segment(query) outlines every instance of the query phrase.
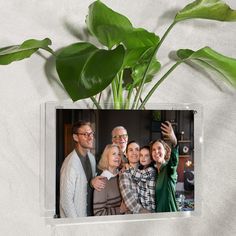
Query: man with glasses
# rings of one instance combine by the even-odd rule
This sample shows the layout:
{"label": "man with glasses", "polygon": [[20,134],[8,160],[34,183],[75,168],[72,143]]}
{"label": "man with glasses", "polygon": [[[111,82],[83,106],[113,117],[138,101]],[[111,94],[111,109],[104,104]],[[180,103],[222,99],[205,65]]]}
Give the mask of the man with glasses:
{"label": "man with glasses", "polygon": [[92,216],[93,212],[92,205],[93,207],[93,187],[100,192],[105,186],[104,177],[100,176],[95,177],[96,165],[95,157],[93,155],[90,151],[93,147],[94,135],[90,122],[80,121],[73,125],[72,130],[73,139],[75,144],[75,148],[65,159],[61,168],[60,177],[60,216],[73,218],[77,217]]}
{"label": "man with glasses", "polygon": [[124,155],[123,156],[123,161],[124,163],[128,163],[128,159],[127,159],[125,154],[126,148],[128,141],[128,134],[126,129],[122,126],[116,126],[112,131],[112,142],[113,144],[117,144],[120,148],[122,151]]}

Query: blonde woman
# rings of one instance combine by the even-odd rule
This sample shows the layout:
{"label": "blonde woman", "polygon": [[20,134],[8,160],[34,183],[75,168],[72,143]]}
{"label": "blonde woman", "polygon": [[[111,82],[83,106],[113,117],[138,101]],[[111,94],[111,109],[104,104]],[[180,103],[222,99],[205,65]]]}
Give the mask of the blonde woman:
{"label": "blonde woman", "polygon": [[98,165],[98,169],[103,171],[101,175],[102,176],[106,177],[106,181],[105,188],[100,191],[95,190],[94,193],[93,208],[94,206],[94,216],[108,215],[112,215],[123,214],[125,211],[125,207],[122,201],[118,183],[118,178],[119,168],[121,163],[122,155],[121,151],[118,145],[114,144],[108,144],[104,150],[101,158]]}

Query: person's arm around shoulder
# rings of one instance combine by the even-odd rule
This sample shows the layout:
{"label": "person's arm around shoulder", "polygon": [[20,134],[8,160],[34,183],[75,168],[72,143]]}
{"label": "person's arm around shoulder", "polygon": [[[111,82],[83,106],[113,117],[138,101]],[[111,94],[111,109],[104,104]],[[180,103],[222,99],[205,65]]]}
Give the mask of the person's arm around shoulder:
{"label": "person's arm around shoulder", "polygon": [[100,191],[105,188],[106,182],[106,177],[101,176],[97,176],[93,178],[92,178],[90,182],[90,186],[95,189],[95,190]]}

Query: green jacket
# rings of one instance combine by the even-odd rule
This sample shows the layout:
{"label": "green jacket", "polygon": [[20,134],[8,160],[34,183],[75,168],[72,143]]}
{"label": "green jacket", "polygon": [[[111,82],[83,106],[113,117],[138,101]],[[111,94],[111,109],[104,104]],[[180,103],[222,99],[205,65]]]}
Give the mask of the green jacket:
{"label": "green jacket", "polygon": [[171,155],[169,161],[164,163],[161,167],[159,173],[157,173],[156,186],[156,212],[171,212],[178,211],[178,207],[176,201],[175,194],[175,190],[177,179],[177,169],[179,157],[178,150],[178,148],[174,147],[176,148],[172,148]]}

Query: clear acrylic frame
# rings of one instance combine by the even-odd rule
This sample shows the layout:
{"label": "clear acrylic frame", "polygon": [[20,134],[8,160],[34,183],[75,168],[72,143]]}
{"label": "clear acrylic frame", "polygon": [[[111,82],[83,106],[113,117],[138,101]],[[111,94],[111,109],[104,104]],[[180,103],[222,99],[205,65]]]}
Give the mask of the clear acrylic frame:
{"label": "clear acrylic frame", "polygon": [[41,105],[41,141],[40,148],[41,152],[40,165],[40,202],[41,216],[45,218],[46,223],[54,227],[58,227],[68,225],[75,225],[87,224],[132,221],[154,221],[162,219],[167,220],[170,218],[200,216],[201,212],[201,185],[202,181],[201,168],[201,163],[203,152],[203,110],[201,104],[169,104],[157,103],[155,104],[151,103],[146,105],[146,110],[175,110],[194,111],[194,154],[195,158],[194,165],[194,186],[195,184],[194,193],[194,211],[188,211],[164,213],[138,214],[126,215],[104,216],[82,217],[73,219],[71,218],[55,218],[56,184],[56,109],[94,109],[93,105],[89,104],[66,102],[48,102]]}

